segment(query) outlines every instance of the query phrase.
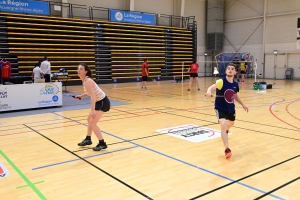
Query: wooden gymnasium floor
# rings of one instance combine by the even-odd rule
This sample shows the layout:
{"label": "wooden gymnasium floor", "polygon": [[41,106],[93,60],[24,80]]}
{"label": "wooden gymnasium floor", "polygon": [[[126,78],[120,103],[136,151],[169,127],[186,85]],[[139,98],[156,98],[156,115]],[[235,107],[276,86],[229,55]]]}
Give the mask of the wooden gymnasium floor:
{"label": "wooden gymnasium floor", "polygon": [[[213,98],[204,99],[204,94],[208,86],[214,82],[215,78],[200,78],[201,91],[197,91],[195,87],[188,93],[187,82],[177,84],[170,81],[148,82],[149,91],[143,91],[137,83],[115,84],[100,85],[111,99],[128,102],[127,105],[115,106],[106,114],[98,124],[104,133],[105,140],[108,144],[108,149],[95,153],[90,147],[84,148],[76,146],[86,135],[86,119],[89,109],[67,111],[6,118],[1,117],[0,136],[0,163],[8,169],[9,176],[0,178],[0,199],[7,200],[17,199],[24,200],[31,199],[96,200],[159,199],[163,200],[192,199],[300,199],[300,113],[300,81],[265,80],[269,83],[276,83],[270,91],[253,91],[253,79],[247,79],[245,85],[242,85],[239,95],[250,109],[249,113],[244,112],[238,103],[236,123],[229,136],[229,143],[234,155],[229,159],[225,159],[222,141],[218,138],[197,142],[189,141],[156,131],[160,129],[174,130],[175,125],[186,128],[188,124],[198,125],[203,132],[186,138],[203,137],[208,138],[218,133],[219,128],[213,108]],[[81,86],[75,86],[68,89],[77,92],[82,92]],[[97,142],[95,136],[92,137],[94,144]]]}

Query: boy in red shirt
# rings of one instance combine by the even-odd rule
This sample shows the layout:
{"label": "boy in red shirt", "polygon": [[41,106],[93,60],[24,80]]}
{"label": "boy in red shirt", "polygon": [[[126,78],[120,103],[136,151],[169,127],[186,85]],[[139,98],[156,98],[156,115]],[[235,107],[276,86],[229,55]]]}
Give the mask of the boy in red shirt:
{"label": "boy in red shirt", "polygon": [[196,61],[194,60],[193,62],[187,71],[190,72],[190,79],[188,91],[190,91],[190,90],[193,80],[197,80],[196,81],[198,88],[198,92],[200,89],[200,85],[198,77],[198,69],[199,67]]}
{"label": "boy in red shirt", "polygon": [[142,65],[142,90],[144,87],[146,91],[147,90],[146,83],[147,80],[149,75],[148,61],[149,60],[145,59],[143,64]]}

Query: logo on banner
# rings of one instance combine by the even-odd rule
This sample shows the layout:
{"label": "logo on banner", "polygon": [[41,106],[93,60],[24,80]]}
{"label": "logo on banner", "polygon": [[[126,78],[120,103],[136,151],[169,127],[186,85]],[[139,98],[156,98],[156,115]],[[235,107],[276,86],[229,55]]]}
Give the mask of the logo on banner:
{"label": "logo on banner", "polygon": [[20,1],[21,0],[16,1],[12,0],[0,0],[0,11],[16,12],[21,13],[40,14],[49,15],[49,3],[47,2],[42,2],[30,0],[26,0]]}
{"label": "logo on banner", "polygon": [[[167,128],[163,129],[155,130],[155,132],[162,133],[164,133],[168,135],[191,142],[197,143],[222,137],[221,136],[221,132],[218,130],[213,129],[192,124],[187,124],[185,125]],[[227,134],[232,134],[230,133],[229,133]]]}
{"label": "logo on banner", "polygon": [[4,89],[0,90],[0,98],[4,99],[2,98],[8,98],[8,92],[6,90],[6,88],[3,90]]}
{"label": "logo on banner", "polygon": [[117,12],[115,15],[115,17],[118,21],[122,21],[123,17],[123,14],[121,12]]}
{"label": "logo on banner", "polygon": [[10,107],[9,104],[0,104],[0,110],[4,110],[11,109],[11,105]]}
{"label": "logo on banner", "polygon": [[40,95],[43,96],[49,96],[50,98],[45,99],[47,100],[42,100],[38,101],[39,106],[43,106],[56,105],[58,104],[59,98],[57,94],[60,92],[58,86],[54,84],[48,83],[50,84],[46,84],[43,88],[40,89]]}
{"label": "logo on banner", "polygon": [[41,88],[40,91],[40,95],[54,95],[58,93],[59,92],[59,88],[54,84],[46,84],[45,87]]}
{"label": "logo on banner", "polygon": [[4,165],[5,164],[0,163],[0,178],[4,178],[10,175],[9,171],[7,169]]}
{"label": "logo on banner", "polygon": [[110,10],[110,17],[111,15],[110,21],[123,22],[135,23],[142,24],[150,24],[154,25],[156,23],[154,14],[148,14],[135,12],[131,12],[116,10]]}
{"label": "logo on banner", "polygon": [[57,102],[59,99],[57,95],[54,95],[52,98],[53,103],[54,102]]}

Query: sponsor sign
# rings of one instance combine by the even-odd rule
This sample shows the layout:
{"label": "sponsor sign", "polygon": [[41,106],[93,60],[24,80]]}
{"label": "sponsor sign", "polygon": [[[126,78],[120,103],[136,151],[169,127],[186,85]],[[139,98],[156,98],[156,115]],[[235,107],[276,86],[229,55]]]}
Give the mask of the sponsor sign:
{"label": "sponsor sign", "polygon": [[55,82],[53,83],[41,83],[27,84],[5,85],[0,85],[0,112],[5,111],[25,109],[44,107],[57,106],[62,106],[62,86],[61,82]]}
{"label": "sponsor sign", "polygon": [[[170,136],[185,140],[191,142],[197,143],[222,137],[221,136],[221,134],[220,130],[217,130],[192,124],[188,124],[184,125],[173,127],[162,129],[157,130],[154,132],[163,133],[164,133]],[[227,133],[230,134],[232,133]]]}
{"label": "sponsor sign", "polygon": [[5,12],[27,13],[30,14],[49,15],[49,2],[38,1],[28,0],[0,0],[0,11]]}
{"label": "sponsor sign", "polygon": [[155,15],[153,14],[145,14],[134,12],[128,12],[117,10],[110,10],[110,21],[119,22],[127,22],[131,23],[144,24],[155,25]]}

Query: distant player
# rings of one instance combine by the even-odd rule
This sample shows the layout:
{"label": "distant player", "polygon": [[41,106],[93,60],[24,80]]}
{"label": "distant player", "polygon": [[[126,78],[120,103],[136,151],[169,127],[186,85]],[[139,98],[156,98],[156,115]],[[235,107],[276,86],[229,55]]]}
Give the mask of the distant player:
{"label": "distant player", "polygon": [[145,59],[142,65],[142,87],[140,88],[147,90],[146,83],[148,79],[149,73],[148,63],[148,59]]}
{"label": "distant player", "polygon": [[198,77],[198,72],[199,66],[195,60],[194,60],[192,64],[190,66],[187,71],[190,72],[190,79],[188,91],[190,91],[190,90],[193,80],[197,80],[196,81],[198,87],[198,90],[200,90],[200,85]]}
{"label": "distant player", "polygon": [[245,76],[246,72],[247,74],[248,67],[247,62],[246,64],[245,59],[241,59],[240,68],[241,73],[242,77],[241,83],[244,84]]}

